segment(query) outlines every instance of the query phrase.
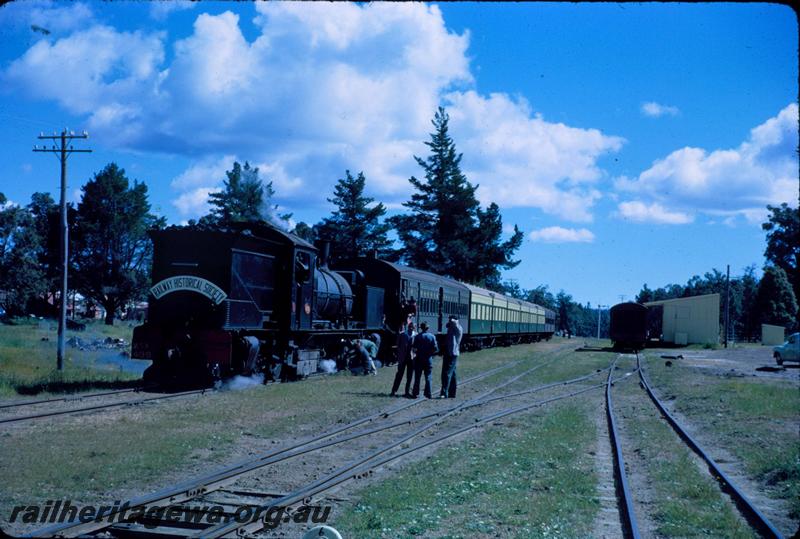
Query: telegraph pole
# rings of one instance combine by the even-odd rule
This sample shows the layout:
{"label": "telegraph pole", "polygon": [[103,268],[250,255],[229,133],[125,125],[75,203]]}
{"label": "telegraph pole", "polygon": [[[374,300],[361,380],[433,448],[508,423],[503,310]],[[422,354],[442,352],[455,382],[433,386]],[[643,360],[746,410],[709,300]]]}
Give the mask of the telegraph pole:
{"label": "telegraph pole", "polygon": [[[68,257],[68,228],[66,199],[67,165],[67,158],[72,153],[90,153],[91,149],[74,149],[71,143],[73,139],[87,139],[89,134],[85,131],[78,135],[66,128],[59,134],[45,135],[41,132],[37,139],[44,140],[51,140],[55,143],[49,148],[43,145],[42,147],[34,146],[33,152],[45,152],[55,154],[60,161],[61,169],[60,216],[60,260],[62,271],[61,279],[60,310],[58,332],[57,369],[62,371],[65,346],[64,333],[66,324]],[[56,140],[60,142],[60,146],[55,145]]]}
{"label": "telegraph pole", "polygon": [[600,338],[600,333],[601,313],[601,309],[609,307],[606,305],[599,305],[599,303],[597,307],[598,309],[598,318],[597,337],[598,341]]}
{"label": "telegraph pole", "polygon": [[729,333],[729,322],[730,286],[730,266],[728,263],[726,274],[726,295],[725,308],[724,327],[725,325],[724,347],[727,348],[728,347]]}

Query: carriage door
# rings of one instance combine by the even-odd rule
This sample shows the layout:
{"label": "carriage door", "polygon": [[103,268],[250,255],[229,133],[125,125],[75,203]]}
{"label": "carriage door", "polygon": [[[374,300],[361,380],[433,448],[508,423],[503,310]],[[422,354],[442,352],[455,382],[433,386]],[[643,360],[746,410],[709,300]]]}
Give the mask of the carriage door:
{"label": "carriage door", "polygon": [[401,324],[405,325],[407,318],[407,304],[410,299],[409,292],[409,284],[408,279],[401,279],[400,297],[398,299],[398,303],[397,310],[398,314],[394,326]]}
{"label": "carriage door", "polygon": [[313,276],[314,272],[313,261],[313,257],[310,252],[298,249],[295,255],[295,266],[294,270],[296,295],[294,299],[295,307],[295,324],[297,329],[310,329],[312,320]]}
{"label": "carriage door", "polygon": [[438,332],[441,333],[443,329],[443,307],[444,305],[443,288],[439,286],[438,297]]}

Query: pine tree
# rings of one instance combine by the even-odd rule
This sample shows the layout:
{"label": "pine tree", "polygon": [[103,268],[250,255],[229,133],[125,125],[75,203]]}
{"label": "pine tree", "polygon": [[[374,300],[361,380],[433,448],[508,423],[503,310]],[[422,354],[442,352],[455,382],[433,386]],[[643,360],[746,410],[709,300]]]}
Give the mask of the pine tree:
{"label": "pine tree", "polygon": [[513,253],[521,246],[524,236],[515,224],[513,234],[507,241],[501,242],[503,227],[499,207],[492,202],[486,210],[477,209],[478,223],[478,228],[475,232],[476,239],[472,245],[481,246],[477,255],[470,258],[476,263],[471,273],[477,277],[476,283],[482,284],[488,288],[502,292],[502,286],[500,282],[500,268],[511,269],[521,262],[512,260]]}
{"label": "pine tree", "polygon": [[302,221],[296,224],[294,228],[291,232],[297,236],[309,242],[309,243],[313,243],[316,239],[316,233],[313,227]]}
{"label": "pine tree", "polygon": [[414,157],[425,172],[424,181],[412,176],[409,181],[416,191],[404,205],[410,212],[390,219],[404,247],[403,260],[412,266],[473,283],[499,283],[499,268],[511,268],[518,263],[510,260],[522,240],[522,233],[515,228],[515,234],[508,242],[500,243],[502,223],[498,207],[493,204],[483,212],[475,196],[477,187],[470,183],[460,169],[462,155],[457,153],[455,145],[448,132],[449,116],[440,106],[432,121],[434,131],[426,144],[432,153],[425,159]]}
{"label": "pine tree", "polygon": [[253,222],[269,222],[282,228],[286,228],[286,223],[292,214],[279,214],[277,205],[271,204],[275,193],[272,182],[263,183],[259,177],[259,168],[250,166],[246,160],[243,168],[236,160],[231,171],[226,171],[227,180],[223,180],[223,190],[209,194],[209,203],[212,207],[210,213],[199,220],[200,226],[224,227],[234,223]]}
{"label": "pine tree", "polygon": [[243,168],[238,162],[234,162],[233,169],[226,172],[227,178],[224,182],[224,189],[218,192],[214,192],[209,195],[209,203],[212,207],[210,215],[214,223],[222,226],[236,222],[256,221],[261,219],[260,211],[264,201],[264,191],[263,186],[258,176],[258,168],[251,168],[247,161]]}
{"label": "pine tree", "polygon": [[326,218],[313,228],[317,238],[331,242],[331,256],[332,260],[351,258],[367,255],[374,251],[378,252],[379,256],[391,254],[391,242],[387,235],[391,225],[380,220],[386,212],[386,208],[380,203],[370,206],[374,202],[373,198],[364,196],[366,178],[361,171],[355,179],[347,169],[345,177],[338,180],[334,190],[334,197],[327,200],[337,207],[330,218]]}

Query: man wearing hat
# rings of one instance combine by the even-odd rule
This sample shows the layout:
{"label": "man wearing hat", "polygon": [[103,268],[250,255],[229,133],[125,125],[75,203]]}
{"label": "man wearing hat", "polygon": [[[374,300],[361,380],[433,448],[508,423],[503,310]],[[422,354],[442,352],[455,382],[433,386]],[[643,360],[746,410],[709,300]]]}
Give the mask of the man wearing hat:
{"label": "man wearing hat", "polygon": [[422,322],[419,327],[421,332],[414,337],[412,348],[416,354],[414,362],[415,370],[415,375],[412,398],[418,398],[422,373],[425,377],[424,396],[432,399],[431,389],[432,357],[439,352],[436,339],[432,334],[428,333],[429,326],[426,322]]}
{"label": "man wearing hat", "polygon": [[463,334],[463,330],[456,315],[451,315],[446,326],[447,330],[441,375],[441,392],[439,398],[456,398],[457,382],[456,372],[457,360],[460,353],[460,344]]}

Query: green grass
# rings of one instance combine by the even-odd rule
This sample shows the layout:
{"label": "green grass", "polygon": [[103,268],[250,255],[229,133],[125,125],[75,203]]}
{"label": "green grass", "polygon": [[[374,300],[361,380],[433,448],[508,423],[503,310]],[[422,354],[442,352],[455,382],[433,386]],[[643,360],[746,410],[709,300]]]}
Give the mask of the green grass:
{"label": "green grass", "polygon": [[368,538],[445,537],[449,538],[483,536],[520,537],[576,537],[588,535],[599,506],[596,491],[597,479],[593,471],[593,460],[589,453],[596,439],[595,427],[590,418],[592,411],[585,403],[563,402],[545,410],[541,415],[527,414],[507,420],[501,428],[493,427],[472,440],[440,449],[434,456],[406,467],[397,475],[360,491],[355,497],[362,501],[337,518],[336,527],[347,537]]}
{"label": "green grass", "polygon": [[[13,397],[21,394],[62,393],[97,388],[103,388],[130,385],[125,383],[138,379],[137,375],[120,371],[113,366],[96,363],[99,357],[114,352],[109,350],[83,351],[67,345],[65,349],[64,370],[56,370],[57,322],[53,320],[17,319],[13,325],[0,324],[0,397]],[[132,326],[119,322],[114,326],[106,326],[101,322],[91,322],[85,332],[67,331],[65,335],[66,340],[74,336],[86,340],[109,337],[125,339],[129,344],[132,333]]]}
{"label": "green grass", "polygon": [[[637,461],[643,465],[638,471],[646,475],[656,503],[649,506],[657,535],[667,537],[710,537],[749,538],[754,536],[747,524],[738,518],[732,507],[727,503],[715,481],[701,470],[694,461],[690,451],[660,417],[654,407],[647,401],[647,397],[635,383],[616,384],[615,391],[635,399],[640,404],[635,411],[625,414],[623,425],[624,432],[638,453]],[[625,405],[614,404],[621,410],[625,410]]]}
{"label": "green grass", "polygon": [[684,367],[678,361],[669,369],[660,361],[647,361],[647,372],[660,396],[676,396],[675,409],[681,414],[706,433],[715,437],[717,445],[734,454],[743,464],[748,475],[760,483],[768,495],[788,501],[791,518],[800,518],[800,437],[797,432],[798,419],[800,419],[800,393],[795,382],[753,377],[729,379],[708,375],[700,370]]}
{"label": "green grass", "polygon": [[[85,502],[118,499],[118,492],[139,493],[163,486],[178,477],[191,477],[218,465],[242,458],[230,456],[234,447],[272,449],[271,440],[310,436],[380,409],[385,409],[405,401],[387,397],[396,368],[385,368],[376,377],[355,377],[346,372],[295,383],[276,384],[186,398],[79,418],[48,419],[0,434],[0,475],[5,479],[0,498],[0,518],[4,518],[3,507],[45,499],[68,498]],[[554,345],[538,344],[488,350],[463,355],[459,363],[459,375],[462,379],[521,358],[528,367],[553,354],[542,351]],[[518,373],[521,367],[496,374],[474,385],[479,389]],[[434,382],[438,377],[440,362],[436,360]]]}

